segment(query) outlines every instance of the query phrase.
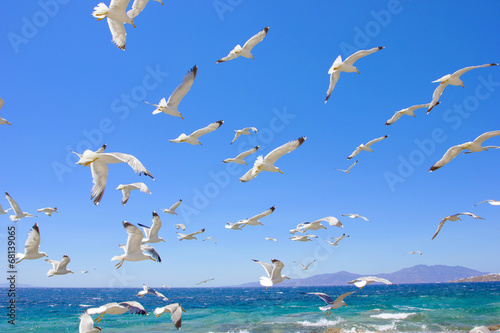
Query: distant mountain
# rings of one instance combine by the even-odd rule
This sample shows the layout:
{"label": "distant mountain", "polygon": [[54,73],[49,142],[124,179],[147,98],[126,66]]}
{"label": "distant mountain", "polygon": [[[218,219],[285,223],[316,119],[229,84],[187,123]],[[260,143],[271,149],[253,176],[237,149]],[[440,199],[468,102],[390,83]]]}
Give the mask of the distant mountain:
{"label": "distant mountain", "polygon": [[500,281],[500,274],[496,273],[492,273],[488,274],[479,276],[474,276],[466,278],[460,279],[453,282],[485,282]]}
{"label": "distant mountain", "polygon": [[[281,286],[321,286],[346,285],[349,281],[362,276],[375,276],[387,279],[395,284],[431,283],[450,282],[469,277],[489,274],[485,272],[481,272],[461,266],[456,266],[436,265],[432,266],[422,265],[417,265],[409,268],[405,268],[392,273],[363,274],[364,275],[341,271],[336,273],[322,274],[312,276],[307,278],[286,280],[278,285]],[[259,282],[252,282],[239,285],[236,287],[260,287]]]}

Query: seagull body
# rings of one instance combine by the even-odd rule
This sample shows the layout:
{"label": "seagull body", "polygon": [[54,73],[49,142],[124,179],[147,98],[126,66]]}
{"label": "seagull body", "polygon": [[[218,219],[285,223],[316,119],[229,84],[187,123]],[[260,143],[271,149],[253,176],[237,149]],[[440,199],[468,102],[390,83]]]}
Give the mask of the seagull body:
{"label": "seagull body", "polygon": [[294,262],[301,266],[302,271],[303,270],[307,270],[308,268],[312,263],[316,262],[316,260],[313,260],[313,261],[307,264],[308,265],[302,265],[304,264],[294,261]]}
{"label": "seagull body", "polygon": [[125,163],[129,165],[134,171],[140,175],[143,174],[155,179],[152,175],[143,165],[138,159],[131,155],[122,153],[103,153],[106,148],[106,144],[105,144],[96,151],[86,150],[81,154],[71,151],[74,153],[80,157],[80,158],[77,164],[85,166],[90,166],[94,184],[91,191],[91,199],[94,199],[94,204],[98,205],[103,195],[107,181],[108,169],[108,164]]}
{"label": "seagull body", "polygon": [[123,206],[124,205],[128,202],[131,190],[139,190],[144,193],[151,194],[150,190],[148,188],[145,183],[140,182],[136,182],[138,183],[125,184],[121,184],[115,189],[123,191],[122,192],[122,196],[123,194],[122,201],[121,200]]}
{"label": "seagull body", "polygon": [[347,214],[342,214],[342,216],[347,216],[351,218],[362,218],[364,220],[369,222],[369,220],[365,217],[358,214],[349,213]]}
{"label": "seagull body", "polygon": [[439,79],[431,82],[435,83],[439,82],[439,86],[435,90],[433,93],[433,98],[427,110],[427,115],[431,111],[434,106],[438,104],[438,101],[444,90],[446,86],[451,85],[464,87],[463,82],[460,78],[461,75],[473,69],[484,67],[494,66],[499,65],[495,63],[486,64],[482,65],[465,67],[457,71],[452,74],[448,74]]}
{"label": "seagull body", "polygon": [[153,211],[152,226],[150,227],[146,226],[142,224],[137,224],[142,227],[145,235],[145,238],[143,238],[141,243],[143,244],[148,243],[157,243],[161,241],[166,242],[163,238],[158,236],[159,229],[161,228],[161,221],[157,213]]}
{"label": "seagull body", "polygon": [[223,123],[225,121],[221,120],[216,122],[212,123],[205,127],[198,130],[197,130],[189,135],[184,134],[183,132],[178,138],[168,141],[175,143],[180,143],[184,142],[188,143],[192,145],[202,145],[198,138],[202,136],[209,133],[214,131],[220,127]]}
{"label": "seagull body", "polygon": [[354,293],[355,292],[348,292],[341,295],[334,300],[326,294],[324,293],[314,292],[310,292],[308,293],[301,293],[304,294],[310,294],[315,295],[321,298],[328,305],[318,308],[322,311],[326,311],[325,315],[330,315],[332,310],[335,309],[339,308],[343,306],[347,306],[347,305],[344,301],[345,298],[350,295]]}
{"label": "seagull body", "polygon": [[90,315],[86,312],[80,316],[79,333],[96,333],[102,331],[100,327],[96,326],[94,326],[94,323]]}
{"label": "seagull body", "polygon": [[[182,199],[179,200],[179,201],[174,204],[168,209],[163,209],[163,212],[168,213],[174,215],[178,215],[175,211],[179,206],[182,202]],[[183,231],[185,228],[184,226]],[[180,225],[182,224],[177,224]],[[178,227],[177,228],[178,230]]]}
{"label": "seagull body", "polygon": [[318,238],[318,236],[309,234],[304,234],[306,235],[300,235],[292,236],[290,239],[293,241],[299,241],[304,242],[311,241],[313,240],[309,238]]}
{"label": "seagull body", "polygon": [[366,151],[373,152],[372,148],[371,150],[371,145],[384,139],[388,137],[388,135],[385,135],[385,136],[374,139],[370,141],[366,144],[362,144],[357,147],[356,150],[346,159],[351,159],[362,151]]}
{"label": "seagull body", "polygon": [[[396,112],[390,119],[386,121],[385,125],[390,125],[397,121],[401,116],[406,115],[416,117],[414,113],[415,110],[422,108],[429,108],[431,104],[432,103],[426,103],[428,104],[415,105],[401,110]],[[436,105],[440,104],[440,102],[437,102]]]}
{"label": "seagull body", "polygon": [[44,252],[39,252],[40,240],[40,233],[39,228],[37,222],[30,231],[27,239],[25,243],[24,253],[17,253],[15,256],[15,260],[20,259],[15,263],[17,264],[23,260],[33,260],[49,256]]}
{"label": "seagull body", "polygon": [[204,280],[197,283],[195,284],[198,285],[205,283],[208,283],[206,282],[211,281],[215,279],[213,278],[209,278],[211,279]]}
{"label": "seagull body", "polygon": [[328,229],[320,223],[323,221],[319,220],[319,221],[309,222],[304,222],[297,225],[297,229],[301,229],[303,230],[302,233],[309,230],[313,230]]}
{"label": "seagull body", "polygon": [[193,83],[197,73],[197,66],[195,65],[186,75],[183,80],[181,84],[176,88],[167,101],[163,97],[160,101],[158,105],[154,104],[144,101],[146,103],[157,107],[153,112],[153,115],[161,113],[178,117],[183,118],[181,114],[178,110],[178,106],[180,102],[190,89]]}
{"label": "seagull body", "polygon": [[229,229],[238,230],[243,230],[241,229],[245,224],[245,223],[238,221],[240,222],[233,223],[227,222],[225,226],[225,228]]}
{"label": "seagull body", "polygon": [[162,314],[165,313],[171,313],[171,319],[177,329],[181,329],[182,319],[182,312],[186,312],[180,305],[179,303],[175,303],[162,307],[156,308],[154,311],[155,316],[158,317]]}
{"label": "seagull body", "polygon": [[44,207],[46,208],[37,209],[37,212],[43,212],[50,217],[54,212],[57,213],[58,211],[57,212],[57,207],[52,208],[50,207]]}
{"label": "seagull body", "polygon": [[389,285],[393,284],[389,280],[382,278],[372,276],[368,276],[366,277],[360,277],[349,282],[347,283],[349,284],[353,284],[356,286],[361,289],[366,285],[376,282],[384,283],[385,284]]}
{"label": "seagull body", "polygon": [[420,251],[410,251],[412,252],[408,252],[408,254],[417,254],[422,255],[422,252]]}
{"label": "seagull body", "polygon": [[143,290],[139,291],[136,296],[142,297],[147,294],[151,294],[156,296],[160,298],[162,298],[163,301],[168,301],[168,298],[166,297],[161,293],[152,288],[148,287],[144,284],[143,285]]}
{"label": "seagull body", "polygon": [[[12,197],[6,192],[5,193],[6,199],[7,199],[15,215],[11,215],[8,217],[12,220],[10,221],[16,222],[20,219],[26,217],[33,217],[35,216],[23,211],[22,211],[16,201],[14,201]],[[9,210],[5,211],[6,212]]]}
{"label": "seagull body", "polygon": [[127,241],[126,245],[119,245],[124,250],[125,254],[118,256],[112,257],[111,261],[120,260],[120,261],[117,265],[117,269],[121,267],[125,261],[134,261],[151,260],[161,262],[161,258],[153,247],[146,245],[141,245],[143,238],[143,234],[140,229],[135,226],[129,222],[123,221],[123,225],[128,235]]}
{"label": "seagull body", "polygon": [[261,171],[277,172],[284,173],[277,167],[273,165],[278,159],[284,155],[293,151],[299,147],[306,139],[306,137],[302,137],[296,140],[291,141],[275,149],[269,153],[263,159],[262,155],[258,157],[254,163],[253,167],[239,179],[242,182],[246,182],[256,177]]}
{"label": "seagull body", "polygon": [[186,228],[184,224],[176,224],[174,225],[178,231],[179,227],[181,229],[184,231],[185,231],[185,227]]}
{"label": "seagull body", "polygon": [[487,202],[491,205],[496,206],[500,206],[500,200],[499,200],[487,199],[489,200],[485,200],[478,203],[473,206],[476,206],[483,203]]}
{"label": "seagull body", "polygon": [[231,143],[232,145],[236,139],[242,135],[248,135],[252,136],[251,130],[252,131],[255,133],[258,133],[257,129],[254,127],[246,127],[246,128],[235,130],[235,135]]}
{"label": "seagull body", "polygon": [[281,275],[281,272],[284,266],[284,264],[280,261],[272,258],[272,266],[271,264],[252,259],[253,261],[258,263],[262,265],[266,271],[267,275],[260,278],[260,284],[267,288],[273,285],[281,282],[286,279],[290,279],[285,275]]}
{"label": "seagull body", "polygon": [[128,23],[135,27],[134,20],[127,15],[126,10],[130,0],[111,0],[109,8],[102,2],[97,5],[94,9],[93,16],[97,18],[98,21],[107,18],[108,25],[113,37],[112,41],[119,49],[125,50],[126,44],[126,32],[124,24]]}
{"label": "seagull body", "polygon": [[245,43],[242,48],[239,44],[234,47],[226,57],[220,59],[215,63],[219,63],[234,59],[241,56],[255,60],[251,52],[251,51],[255,45],[262,41],[267,34],[270,27],[266,27],[258,33],[252,37]]}
{"label": "seagull body", "polygon": [[263,225],[259,220],[259,219],[267,216],[274,212],[276,206],[272,206],[272,207],[265,211],[250,218],[243,220],[238,221],[238,223],[244,224],[241,226],[243,227],[247,225],[251,225],[254,226],[259,225]]}
{"label": "seagull body", "polygon": [[277,242],[279,241],[275,238],[266,237],[265,240]]}
{"label": "seagull body", "polygon": [[338,56],[327,73],[330,74],[330,84],[326,96],[325,103],[327,102],[339,78],[341,72],[355,72],[359,73],[358,69],[354,65],[353,67],[354,62],[363,57],[371,54],[385,48],[381,46],[366,50],[361,50],[356,52],[347,58],[343,62],[341,55]]}
{"label": "seagull body", "polygon": [[[149,1],[150,0],[135,0],[133,3],[132,7],[133,8],[128,11],[127,10],[127,15],[132,19],[139,15],[139,14],[145,7]],[[162,0],[154,0],[162,4],[163,6],[163,4]]]}
{"label": "seagull body", "polygon": [[344,173],[350,174],[350,169],[352,169],[358,162],[358,160],[356,160],[347,170],[337,169],[334,170],[345,172]]}
{"label": "seagull body", "polygon": [[217,243],[214,239],[214,238],[210,236],[208,238],[207,236],[204,240],[203,238],[203,241],[211,239],[209,240],[212,240],[216,245]]}
{"label": "seagull body", "polygon": [[462,213],[457,213],[446,217],[441,220],[438,226],[438,228],[436,232],[432,238],[433,239],[435,238],[442,228],[445,222],[448,221],[456,221],[461,220],[460,215],[465,215],[473,217],[475,219],[484,219],[474,214],[467,212],[460,212]]}
{"label": "seagull body", "polygon": [[97,323],[102,320],[104,314],[120,315],[128,312],[132,314],[137,314],[146,315],[149,313],[145,309],[139,302],[132,301],[119,302],[121,303],[114,302],[106,304],[97,308],[90,308],[85,311],[90,315],[95,314],[100,314],[94,321]]}
{"label": "seagull body", "polygon": [[61,261],[58,261],[47,259],[44,260],[52,265],[54,267],[48,271],[47,274],[48,277],[52,277],[54,275],[62,275],[70,273],[74,274],[74,272],[66,268],[68,263],[70,262],[70,258],[66,255],[64,255]]}
{"label": "seagull body", "polygon": [[244,161],[244,158],[256,152],[259,148],[259,146],[256,146],[256,147],[241,153],[234,158],[229,158],[222,161],[224,163],[229,163],[231,162],[239,164],[243,164],[248,165],[246,161]]}
{"label": "seagull body", "polygon": [[176,232],[179,236],[178,237],[180,241],[185,240],[190,240],[197,239],[195,236],[195,235],[203,233],[205,230],[205,228],[204,228],[199,231],[187,234],[184,234]]}
{"label": "seagull body", "polygon": [[336,240],[334,242],[328,241],[327,241],[330,245],[334,246],[338,246],[339,241],[343,239],[344,238],[349,237],[351,236],[347,235],[344,233],[343,235],[337,238],[331,238]]}
{"label": "seagull body", "polygon": [[[7,120],[0,117],[0,125],[6,124],[11,125],[11,123],[7,121]],[[0,109],[2,109],[2,107],[3,107],[5,103],[3,99],[1,97],[0,99]]]}

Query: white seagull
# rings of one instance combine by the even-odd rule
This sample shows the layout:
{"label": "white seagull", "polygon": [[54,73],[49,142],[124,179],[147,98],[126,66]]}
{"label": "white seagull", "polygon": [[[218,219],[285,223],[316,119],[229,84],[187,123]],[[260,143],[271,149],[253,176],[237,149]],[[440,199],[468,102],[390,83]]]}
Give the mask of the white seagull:
{"label": "white seagull", "polygon": [[115,265],[117,269],[121,267],[125,261],[134,261],[151,260],[161,262],[161,259],[159,255],[153,247],[146,245],[141,245],[143,238],[143,234],[140,229],[135,226],[129,222],[123,221],[123,226],[128,234],[127,242],[126,245],[120,245],[120,247],[126,252],[122,255],[112,257],[111,261],[120,260],[120,262]]}
{"label": "white seagull", "polygon": [[210,237],[206,237],[206,238],[202,240],[204,241],[208,240],[212,240],[216,245],[217,243],[213,237],[212,236],[208,236]]}
{"label": "white seagull", "polygon": [[162,314],[165,313],[171,313],[171,319],[174,325],[177,329],[181,329],[182,319],[182,312],[186,312],[180,305],[179,303],[174,303],[163,307],[156,308],[154,311],[155,316],[158,317]]}
{"label": "white seagull", "polygon": [[334,170],[345,172],[344,173],[350,174],[350,169],[352,169],[358,162],[358,160],[356,160],[347,170],[337,169]]}
{"label": "white seagull", "polygon": [[412,252],[408,252],[408,254],[417,254],[422,255],[422,252],[420,251],[410,251]]}
{"label": "white seagull", "polygon": [[254,127],[246,127],[246,128],[235,130],[235,135],[231,143],[232,145],[236,139],[242,135],[248,135],[252,136],[251,130],[252,131],[255,133],[258,133],[257,129]]}
{"label": "white seagull", "polygon": [[178,231],[178,229],[182,229],[182,231],[185,231],[185,227],[186,228],[184,224],[176,224],[174,225]]}
{"label": "white seagull", "polygon": [[119,49],[125,50],[126,44],[126,32],[124,24],[129,22],[135,29],[135,25],[133,19],[127,15],[126,10],[130,0],[111,0],[109,9],[105,4],[101,2],[94,8],[93,16],[97,18],[98,21],[107,18],[108,25],[113,37],[112,41]]}
{"label": "white seagull", "polygon": [[204,280],[197,283],[195,284],[198,285],[209,282],[210,281],[214,280],[214,278],[209,278],[211,279]]}
{"label": "white seagull", "polygon": [[389,285],[393,284],[389,280],[382,278],[371,276],[368,276],[364,277],[360,277],[349,282],[347,283],[349,284],[353,284],[357,287],[361,289],[366,285],[376,282],[383,283]]}
{"label": "white seagull", "polygon": [[[126,12],[128,16],[133,19],[137,16],[139,15],[139,14],[145,7],[149,1],[150,0],[135,0],[133,3],[132,7],[133,8]],[[163,4],[162,0],[154,0],[162,4],[163,6]]]}
{"label": "white seagull", "polygon": [[238,221],[238,223],[244,224],[241,226],[243,227],[247,225],[251,225],[254,226],[259,225],[263,225],[259,220],[259,219],[267,216],[274,212],[276,206],[272,206],[272,207],[265,211],[250,218],[246,218],[248,219]]}
{"label": "white seagull", "polygon": [[201,136],[209,133],[214,131],[220,127],[223,123],[224,121],[222,120],[212,123],[205,127],[197,130],[190,134],[191,135],[186,135],[184,132],[175,139],[168,141],[175,143],[180,143],[184,142],[188,143],[192,145],[202,145],[199,139]]}
{"label": "white seagull", "polygon": [[96,326],[94,326],[94,323],[90,315],[86,312],[80,316],[79,333],[96,333],[102,331],[100,327]]}
{"label": "white seagull", "polygon": [[254,163],[253,167],[239,179],[242,182],[246,182],[256,177],[259,173],[263,171],[277,172],[284,173],[277,167],[273,165],[278,159],[284,155],[293,151],[299,147],[306,139],[306,137],[302,137],[296,140],[291,141],[275,149],[269,153],[263,158],[262,155],[258,157]]}
{"label": "white seagull", "polygon": [[[174,204],[168,209],[163,209],[162,211],[166,213],[168,213],[174,215],[178,215],[175,211],[179,206],[182,202],[182,199],[181,199]],[[184,228],[183,229],[184,231]]]}
{"label": "white seagull", "polygon": [[131,190],[139,190],[144,193],[151,194],[151,192],[148,188],[146,184],[141,182],[136,182],[138,183],[125,184],[121,184],[115,189],[123,191],[122,192],[122,202],[121,200],[122,205],[124,205],[128,202],[130,195]]}
{"label": "white seagull", "polygon": [[249,150],[243,152],[238,155],[234,158],[229,158],[222,161],[224,163],[229,163],[231,162],[239,164],[243,164],[248,165],[246,161],[244,161],[244,158],[256,152],[259,148],[259,146],[257,146]]}
{"label": "white seagull", "polygon": [[299,241],[304,242],[311,241],[313,240],[309,238],[318,238],[318,236],[309,234],[306,234],[302,235],[296,235],[289,238],[293,241]]}
{"label": "white seagull", "polygon": [[20,219],[26,217],[36,217],[26,212],[23,212],[17,203],[6,191],[5,193],[6,199],[7,199],[15,215],[11,215],[8,217],[12,220],[10,221],[16,222]]}
{"label": "white seagull", "polygon": [[231,222],[226,222],[225,228],[229,229],[238,230],[242,230],[241,228],[246,224],[242,222],[229,223]]}
{"label": "white seagull", "polygon": [[144,284],[143,285],[143,290],[139,291],[136,296],[143,297],[144,295],[149,294],[154,295],[160,298],[162,298],[163,301],[168,301],[168,298],[166,297],[161,293],[152,288],[148,287]]}
{"label": "white seagull", "polygon": [[338,246],[339,241],[343,239],[344,238],[350,237],[351,236],[347,235],[344,233],[343,235],[337,238],[331,238],[336,240],[333,242],[327,240],[328,243],[333,246]]}
{"label": "white seagull", "polygon": [[33,260],[49,256],[44,252],[39,252],[40,240],[40,233],[39,228],[37,222],[30,231],[27,239],[25,243],[24,253],[17,253],[14,258],[17,260],[16,264],[20,263],[23,259],[29,260]]}
{"label": "white seagull", "polygon": [[152,175],[143,165],[138,159],[131,155],[122,153],[104,153],[106,147],[106,143],[100,148],[96,152],[86,149],[83,154],[81,154],[71,151],[80,157],[80,158],[77,164],[85,166],[90,166],[94,184],[91,191],[91,199],[93,199],[95,205],[98,205],[102,198],[106,186],[108,173],[109,169],[107,164],[126,163],[137,173],[146,175],[154,179]]}
{"label": "white seagull", "polygon": [[308,293],[301,293],[304,294],[310,294],[315,295],[321,298],[328,305],[318,308],[322,311],[326,311],[325,316],[330,315],[332,310],[335,309],[339,308],[343,306],[347,306],[347,305],[344,301],[345,298],[350,295],[354,293],[355,292],[348,292],[341,295],[334,300],[326,294],[324,293],[314,292],[310,292]]}
{"label": "white seagull", "polygon": [[53,268],[48,270],[47,275],[48,277],[52,277],[54,275],[62,275],[70,273],[74,274],[74,272],[66,268],[69,262],[70,262],[70,258],[66,255],[64,255],[61,261],[57,261],[48,259],[45,259],[45,261],[51,264]]}
{"label": "white seagull", "polygon": [[500,200],[499,200],[487,199],[489,200],[485,200],[478,203],[473,206],[476,206],[483,203],[487,202],[491,205],[496,206],[500,206]]}
{"label": "white seagull", "polygon": [[435,90],[433,93],[433,98],[427,110],[427,115],[431,111],[434,106],[438,104],[438,101],[444,90],[448,85],[460,86],[464,87],[463,82],[460,78],[461,75],[473,69],[484,67],[494,66],[499,65],[495,63],[486,64],[482,65],[466,67],[456,71],[452,74],[448,74],[439,79],[431,82],[435,83],[439,82],[439,86]]}
{"label": "white seagull", "polygon": [[180,241],[185,240],[190,240],[197,239],[195,236],[195,235],[203,233],[205,230],[205,228],[204,228],[199,231],[187,234],[183,234],[178,232],[175,232],[179,235],[178,237]]}
{"label": "white seagull", "polygon": [[462,213],[457,213],[446,217],[441,220],[438,226],[438,228],[436,232],[432,238],[433,239],[435,238],[442,228],[445,222],[448,221],[456,221],[461,220],[460,216],[458,215],[465,215],[473,217],[475,219],[484,219],[474,214],[467,212],[460,212]]}
{"label": "white seagull", "polygon": [[276,259],[272,259],[272,266],[271,264],[252,259],[253,261],[262,265],[266,271],[268,277],[264,276],[260,277],[260,284],[265,287],[268,288],[273,285],[281,282],[286,279],[291,279],[285,275],[281,275],[281,272],[284,266],[282,262]]}
{"label": "white seagull", "polygon": [[277,242],[279,241],[275,238],[265,237],[265,240]]}
{"label": "white seagull", "polygon": [[197,66],[195,65],[186,75],[183,80],[181,84],[176,88],[167,101],[163,97],[158,105],[154,104],[144,101],[146,103],[157,107],[153,112],[152,111],[153,115],[158,114],[163,112],[166,114],[178,117],[184,119],[181,114],[178,110],[178,106],[180,102],[190,89],[193,83],[197,73]]}
{"label": "white seagull", "polygon": [[142,227],[144,232],[145,238],[143,238],[141,243],[143,244],[148,243],[157,243],[161,241],[166,242],[163,238],[158,236],[158,233],[161,227],[161,221],[158,215],[155,211],[153,211],[152,216],[152,225],[151,227],[141,224],[137,224]]}
{"label": "white seagull", "polygon": [[330,74],[330,84],[326,96],[325,103],[327,102],[339,78],[341,72],[355,72],[360,73],[357,68],[353,66],[354,62],[361,58],[385,48],[381,46],[366,50],[361,50],[356,52],[347,58],[343,62],[341,55],[338,56],[327,73]]}
{"label": "white seagull", "polygon": [[[7,120],[0,117],[0,125],[6,124],[11,125],[11,123],[7,121]],[[5,103],[3,99],[1,97],[0,99],[0,109],[2,109],[2,107],[3,107]]]}
{"label": "white seagull", "polygon": [[52,207],[54,208],[48,207],[44,207],[46,208],[37,209],[37,212],[43,212],[50,217],[54,212],[57,213],[58,211],[57,212],[57,207]]}
{"label": "white seagull", "polygon": [[373,152],[372,148],[371,150],[371,145],[384,139],[388,137],[388,135],[385,135],[385,136],[374,139],[370,141],[366,144],[362,144],[358,146],[355,150],[347,159],[351,159],[352,158],[358,154],[363,150],[366,151]]}
{"label": "white seagull", "polygon": [[323,221],[319,220],[318,221],[310,222],[304,222],[297,225],[296,229],[301,229],[302,231],[300,232],[304,233],[309,230],[313,230],[328,229],[320,223]]}
{"label": "white seagull", "polygon": [[485,151],[493,148],[498,149],[500,146],[487,146],[483,147],[482,144],[487,139],[500,135],[500,130],[487,132],[482,134],[472,141],[466,142],[452,147],[448,149],[441,159],[437,162],[430,168],[429,172],[435,171],[451,161],[454,158],[460,154],[465,149],[470,150],[464,154],[476,152]]}
{"label": "white seagull", "polygon": [[266,27],[252,37],[245,43],[242,48],[239,44],[234,47],[226,57],[220,59],[215,63],[220,63],[237,58],[237,57],[241,56],[255,60],[251,52],[252,48],[257,44],[262,41],[269,31],[269,27]]}
{"label": "white seagull", "polygon": [[99,314],[99,316],[93,321],[97,323],[100,322],[105,314],[119,315],[128,312],[134,314],[146,315],[149,313],[145,309],[139,302],[132,301],[119,302],[121,303],[114,302],[108,303],[104,305],[97,308],[90,308],[85,311],[90,315],[95,314]]}
{"label": "white seagull", "polygon": [[361,218],[366,221],[370,221],[367,218],[358,214],[349,213],[347,214],[343,214],[340,216],[347,216],[351,218]]}
{"label": "white seagull", "polygon": [[314,223],[320,221],[324,221],[328,222],[330,226],[334,226],[342,228],[343,226],[341,222],[336,218],[332,216],[328,216],[317,220],[311,223]]}
{"label": "white seagull", "polygon": [[[401,110],[396,112],[390,119],[386,121],[385,125],[390,125],[397,121],[401,116],[406,115],[416,117],[414,113],[415,110],[423,108],[429,108],[431,103],[426,103],[428,104],[415,105]],[[440,102],[437,102],[436,105],[440,104]]]}
{"label": "white seagull", "polygon": [[306,265],[304,265],[301,263],[294,261],[294,263],[296,263],[301,266],[302,271],[303,270],[307,270],[312,263],[313,265],[313,263],[317,261],[315,260],[313,260],[313,261],[309,263]]}

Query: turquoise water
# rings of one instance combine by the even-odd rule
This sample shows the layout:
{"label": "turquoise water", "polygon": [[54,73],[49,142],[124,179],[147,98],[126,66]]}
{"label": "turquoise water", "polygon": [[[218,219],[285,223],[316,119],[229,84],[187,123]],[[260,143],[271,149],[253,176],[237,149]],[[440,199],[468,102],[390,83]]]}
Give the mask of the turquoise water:
{"label": "turquoise water", "polygon": [[[276,286],[268,289],[260,288],[191,288],[157,289],[170,299],[168,303],[179,302],[185,310],[181,330],[189,332],[322,332],[329,327],[338,327],[351,332],[453,332],[468,331],[476,326],[500,324],[500,282],[452,284],[370,285],[359,291],[353,286],[280,288]],[[139,302],[151,313],[147,316],[127,314],[117,315],[105,315],[99,325],[104,332],[161,332],[176,331],[168,315],[164,314],[157,318],[152,313],[156,307],[166,305],[158,298],[148,294],[142,298],[134,296],[141,289],[75,288],[20,288],[16,297],[16,326],[7,323],[7,292],[5,288],[0,291],[2,320],[0,324],[0,332],[78,332],[79,317],[87,307],[97,307],[110,302],[134,300]],[[345,299],[348,306],[333,310],[332,315],[327,317],[317,308],[325,304],[318,296],[301,294],[301,292],[324,292],[333,297],[354,289],[358,291]]]}

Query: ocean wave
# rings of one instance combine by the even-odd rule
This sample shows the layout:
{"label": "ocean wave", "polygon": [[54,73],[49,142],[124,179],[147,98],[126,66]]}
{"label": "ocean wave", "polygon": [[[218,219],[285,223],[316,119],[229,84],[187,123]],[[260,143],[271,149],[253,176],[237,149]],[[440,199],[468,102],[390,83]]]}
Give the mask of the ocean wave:
{"label": "ocean wave", "polygon": [[399,320],[403,320],[411,316],[417,314],[413,312],[411,313],[383,313],[375,315],[374,315],[369,316],[373,318],[386,319]]}
{"label": "ocean wave", "polygon": [[321,318],[321,319],[315,322],[305,321],[298,321],[297,323],[303,326],[308,327],[318,327],[333,326],[338,324],[345,320],[341,319],[334,321],[328,320],[324,318]]}

